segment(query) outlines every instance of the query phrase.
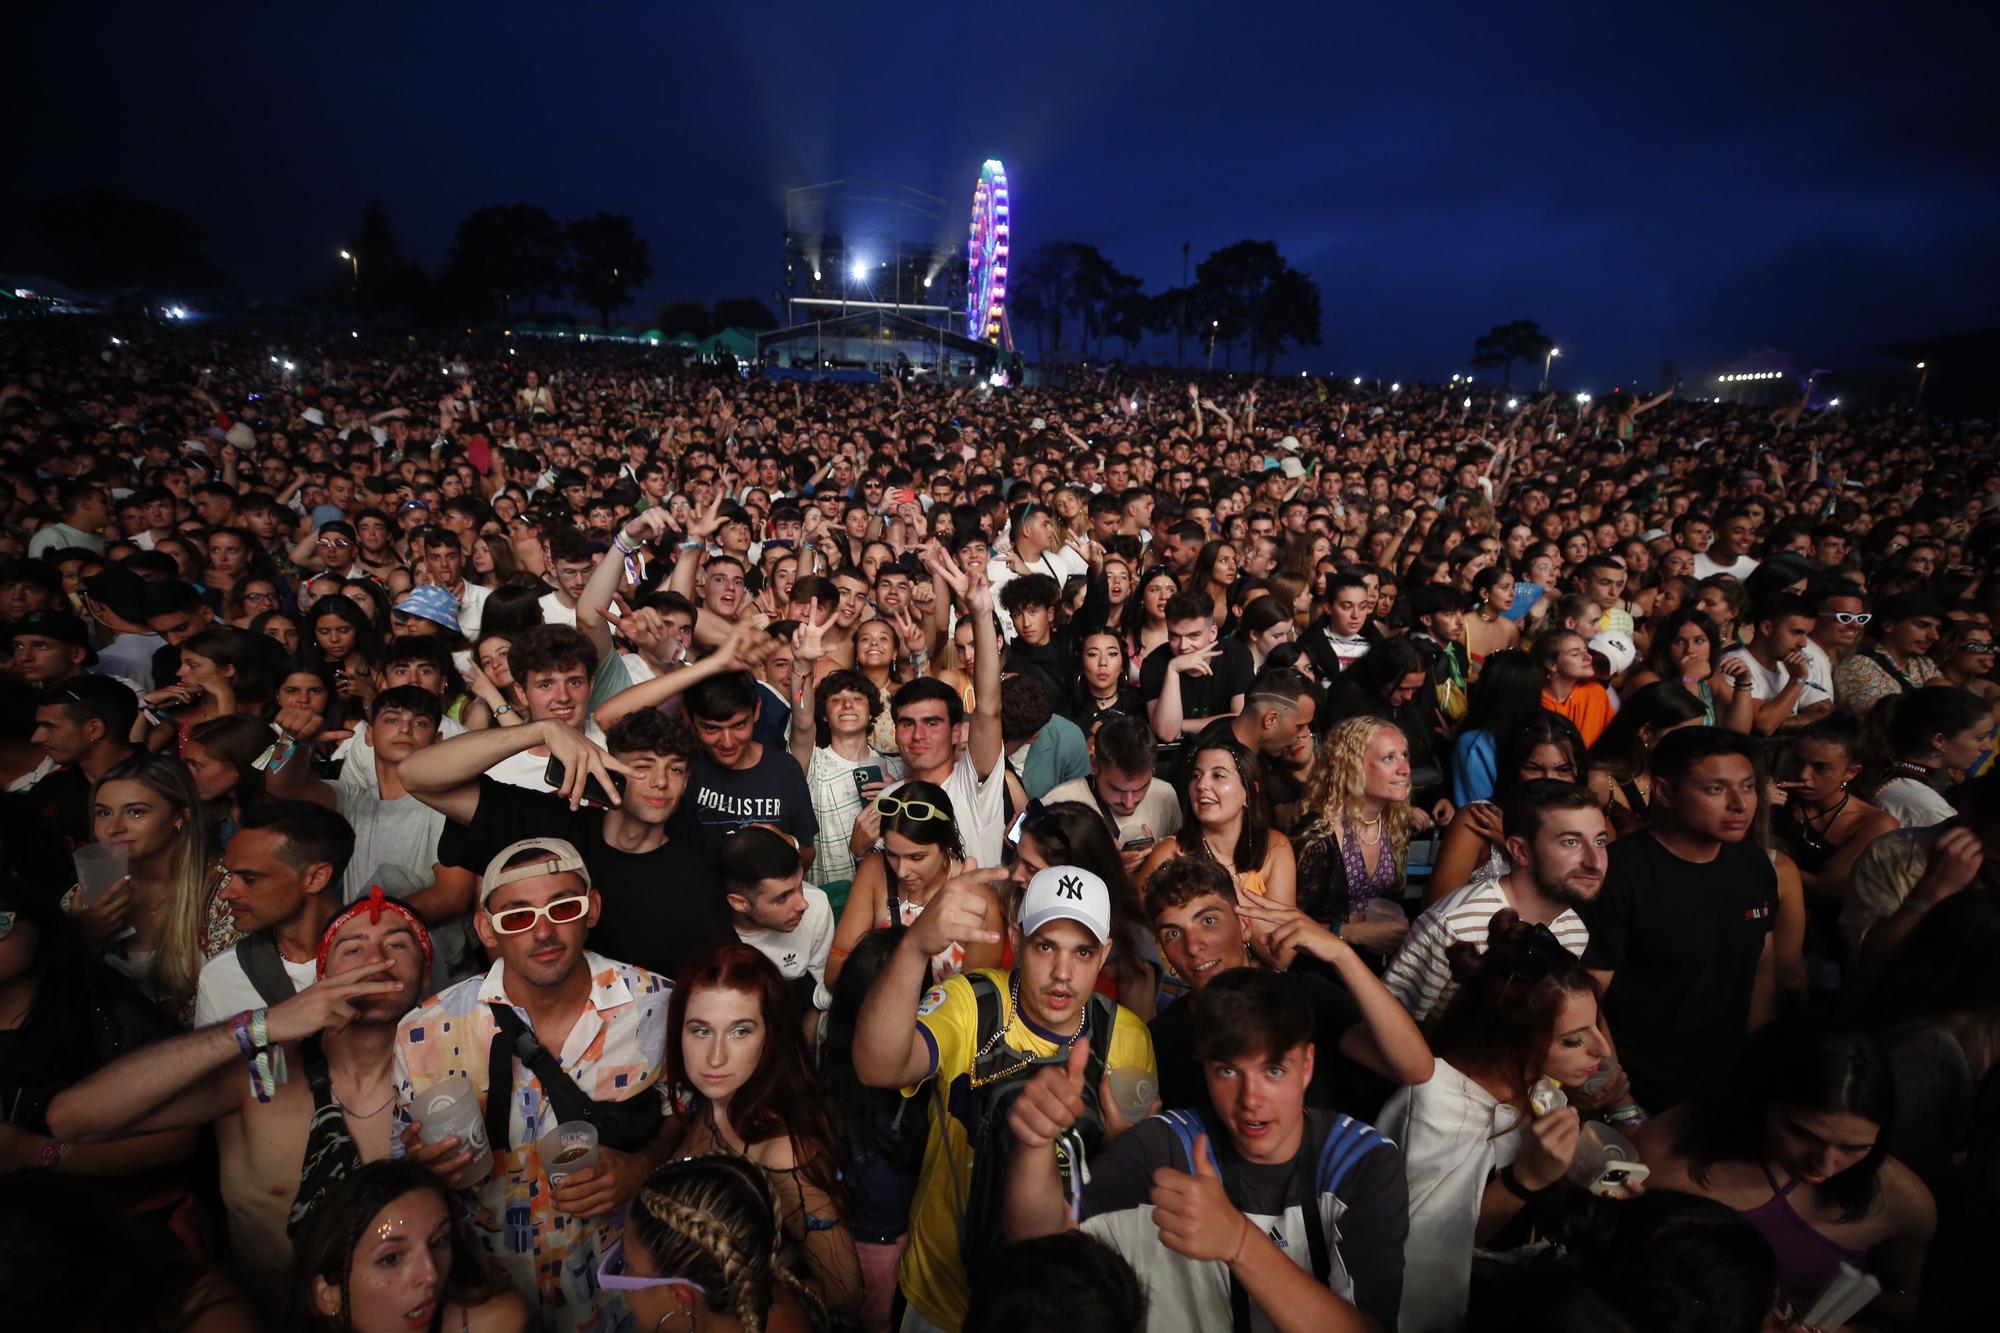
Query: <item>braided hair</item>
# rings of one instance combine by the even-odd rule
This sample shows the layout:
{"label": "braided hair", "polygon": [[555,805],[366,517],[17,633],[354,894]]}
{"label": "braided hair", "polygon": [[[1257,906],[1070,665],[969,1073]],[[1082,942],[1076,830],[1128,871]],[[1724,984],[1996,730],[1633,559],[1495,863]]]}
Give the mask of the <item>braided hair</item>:
{"label": "braided hair", "polygon": [[704,1290],[710,1311],[735,1314],[746,1333],[762,1333],[775,1281],[791,1289],[818,1324],[822,1313],[817,1299],[777,1257],[785,1238],[776,1201],[758,1165],[731,1154],[719,1153],[673,1161],[656,1170],[642,1188],[630,1215],[630,1233],[644,1246],[657,1273],[698,1283]]}

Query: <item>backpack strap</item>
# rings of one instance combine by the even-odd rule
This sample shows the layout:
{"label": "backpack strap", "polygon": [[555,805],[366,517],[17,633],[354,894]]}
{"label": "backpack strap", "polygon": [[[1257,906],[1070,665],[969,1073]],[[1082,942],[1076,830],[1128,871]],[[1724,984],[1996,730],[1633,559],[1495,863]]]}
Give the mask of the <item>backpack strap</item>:
{"label": "backpack strap", "polygon": [[623,1101],[598,1101],[588,1097],[509,1004],[488,1002],[495,1026],[489,1053],[489,1087],[485,1110],[489,1142],[502,1151],[512,1146],[509,1120],[513,1090],[513,1062],[516,1057],[534,1074],[559,1123],[585,1119],[598,1129],[601,1141],[622,1152],[637,1152],[652,1141],[665,1114],[657,1098],[643,1094]]}
{"label": "backpack strap", "polygon": [[1376,1148],[1388,1144],[1387,1140],[1373,1127],[1344,1115],[1335,1115],[1325,1141],[1319,1152],[1317,1176],[1317,1192],[1321,1194],[1337,1192],[1354,1167]]}
{"label": "backpack strap", "polygon": [[296,987],[285,968],[273,935],[267,931],[259,931],[240,939],[235,946],[236,959],[262,1000],[268,1005],[274,1005],[296,994]]}
{"label": "backpack strap", "polygon": [[976,1053],[1001,1029],[1006,1020],[1004,1001],[999,988],[989,977],[975,969],[962,973],[972,989],[976,1007],[976,1021],[974,1048]]}
{"label": "backpack strap", "polygon": [[1090,1046],[1086,1069],[1086,1086],[1093,1094],[1100,1086],[1108,1065],[1108,1057],[1115,1031],[1117,1004],[1102,993],[1093,992],[1088,1003],[1088,1022],[1086,1033]]}

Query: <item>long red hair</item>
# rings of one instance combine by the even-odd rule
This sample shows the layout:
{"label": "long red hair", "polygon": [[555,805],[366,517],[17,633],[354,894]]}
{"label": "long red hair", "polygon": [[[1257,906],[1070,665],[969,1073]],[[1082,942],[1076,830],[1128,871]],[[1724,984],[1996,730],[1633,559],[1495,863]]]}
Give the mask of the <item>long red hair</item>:
{"label": "long red hair", "polygon": [[762,952],[737,940],[712,945],[685,964],[670,998],[666,1067],[667,1092],[676,1106],[691,1114],[707,1100],[692,1083],[681,1042],[690,998],[699,991],[728,990],[755,996],[765,1031],[758,1064],[729,1100],[729,1120],[746,1145],[784,1136],[792,1141],[796,1163],[808,1178],[838,1201],[846,1198],[837,1173],[841,1146],[824,1112],[804,1038],[796,998],[782,974]]}

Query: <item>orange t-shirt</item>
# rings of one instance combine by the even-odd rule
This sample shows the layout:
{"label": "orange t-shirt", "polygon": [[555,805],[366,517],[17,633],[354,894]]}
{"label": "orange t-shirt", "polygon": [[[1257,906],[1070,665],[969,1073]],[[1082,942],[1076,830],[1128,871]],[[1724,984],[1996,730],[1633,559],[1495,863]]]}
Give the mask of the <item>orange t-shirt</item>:
{"label": "orange t-shirt", "polygon": [[1608,693],[1602,684],[1587,682],[1575,687],[1566,701],[1559,702],[1546,691],[1542,692],[1541,701],[1543,708],[1565,717],[1576,726],[1586,746],[1593,744],[1608,724],[1614,712]]}

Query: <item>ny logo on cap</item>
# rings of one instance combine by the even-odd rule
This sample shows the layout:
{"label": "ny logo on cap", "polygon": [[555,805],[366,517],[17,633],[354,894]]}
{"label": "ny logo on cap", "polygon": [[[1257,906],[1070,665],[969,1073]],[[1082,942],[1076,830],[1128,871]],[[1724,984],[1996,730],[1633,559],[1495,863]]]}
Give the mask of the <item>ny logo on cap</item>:
{"label": "ny logo on cap", "polygon": [[1058,881],[1058,897],[1079,901],[1083,899],[1082,882],[1076,875],[1062,875]]}

